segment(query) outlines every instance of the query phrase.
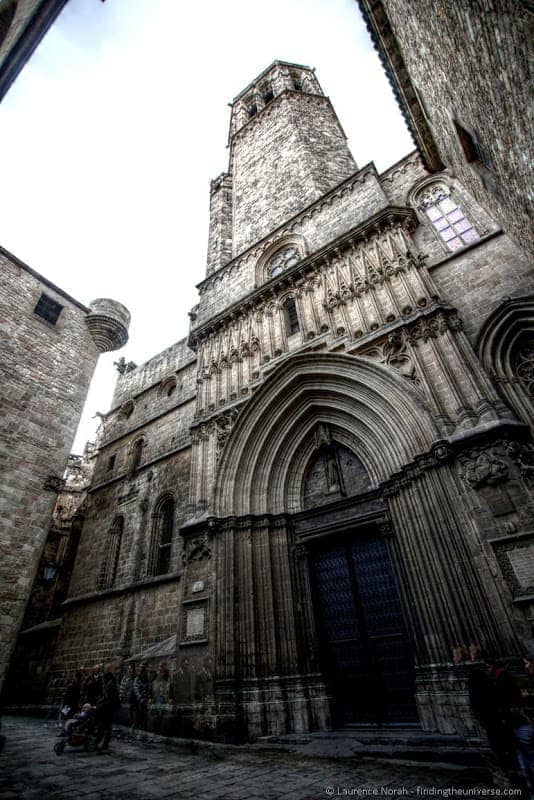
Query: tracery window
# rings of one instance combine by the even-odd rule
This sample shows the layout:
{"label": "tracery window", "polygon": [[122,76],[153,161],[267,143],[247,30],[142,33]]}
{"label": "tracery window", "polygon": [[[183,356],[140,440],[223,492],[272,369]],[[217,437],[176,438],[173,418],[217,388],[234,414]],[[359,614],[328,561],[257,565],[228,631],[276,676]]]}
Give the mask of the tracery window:
{"label": "tracery window", "polygon": [[148,574],[153,576],[167,574],[170,569],[174,524],[174,518],[175,504],[172,497],[166,497],[156,506],[156,510],[153,517],[152,536],[148,569]]}
{"label": "tracery window", "polygon": [[419,206],[429,219],[437,233],[450,251],[454,251],[481,238],[473,223],[469,220],[456,200],[452,197],[450,189],[444,184],[439,183],[430,185],[418,195],[418,202]]}
{"label": "tracery window", "polygon": [[118,516],[114,520],[109,532],[105,555],[102,566],[99,581],[99,589],[106,589],[111,588],[115,583],[121,546],[124,523],[124,517]]}
{"label": "tracery window", "polygon": [[267,263],[267,273],[270,278],[274,277],[280,274],[285,270],[297,264],[299,260],[299,250],[297,246],[293,245],[290,245],[276,252]]}
{"label": "tracery window", "polygon": [[522,386],[533,402],[534,400],[534,335],[530,335],[520,342],[515,355],[514,371]]}

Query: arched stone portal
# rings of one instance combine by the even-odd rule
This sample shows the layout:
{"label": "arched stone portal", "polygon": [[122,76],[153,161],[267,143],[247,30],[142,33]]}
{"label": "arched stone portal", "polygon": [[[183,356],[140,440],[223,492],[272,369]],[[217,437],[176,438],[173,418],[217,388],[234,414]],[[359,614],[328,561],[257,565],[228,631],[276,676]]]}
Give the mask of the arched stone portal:
{"label": "arched stone portal", "polygon": [[[402,680],[407,688],[411,661],[418,671],[449,662],[451,650],[460,642],[481,642],[497,653],[518,649],[503,600],[489,590],[474,567],[478,544],[472,524],[460,505],[457,474],[451,467],[452,453],[439,436],[421,395],[391,371],[364,358],[333,354],[309,354],[291,357],[274,372],[239,415],[221,455],[211,506],[216,593],[214,625],[217,659],[217,705],[220,723],[241,724],[249,736],[329,727],[333,722],[332,683],[325,661],[333,652],[325,619],[336,610],[357,617],[356,637],[373,638],[369,616],[387,614],[382,622],[392,635],[403,634],[399,651],[388,656],[397,661],[396,676],[378,669],[382,681]],[[451,718],[456,714],[459,730],[466,710],[453,706],[467,701],[442,689],[434,696],[426,675],[423,689],[415,690],[420,720],[426,728],[451,730]],[[415,717],[413,700],[405,692],[396,708],[381,710],[354,704],[353,721],[400,721]],[[311,496],[305,485],[321,451],[332,501],[305,508]],[[347,478],[333,456],[342,452],[351,463],[355,486],[343,486]],[[343,609],[338,605],[342,584],[353,597],[352,607]],[[348,669],[353,671],[360,655],[353,651]],[[337,575],[324,577],[333,558]],[[443,698],[447,694],[447,723],[443,723]],[[361,690],[372,692],[366,677]],[[375,588],[368,577],[375,570]],[[390,603],[389,609],[379,608],[381,602]],[[328,609],[328,592],[334,605]]]}

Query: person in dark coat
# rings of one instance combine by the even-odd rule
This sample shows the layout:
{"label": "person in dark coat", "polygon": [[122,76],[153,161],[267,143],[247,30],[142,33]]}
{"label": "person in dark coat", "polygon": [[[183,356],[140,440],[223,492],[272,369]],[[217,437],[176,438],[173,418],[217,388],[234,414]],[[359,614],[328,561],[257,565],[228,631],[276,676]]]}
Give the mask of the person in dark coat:
{"label": "person in dark coat", "polygon": [[148,707],[151,696],[151,684],[150,677],[148,673],[148,666],[146,662],[142,662],[138,675],[135,677],[133,687],[137,705],[137,717],[135,723],[135,727],[145,732],[147,728]]}
{"label": "person in dark coat", "polygon": [[517,726],[517,715],[516,708],[521,705],[522,700],[520,691],[506,667],[499,665],[492,659],[485,657],[481,651],[477,654],[480,661],[474,663],[469,676],[468,687],[470,704],[472,713],[486,731],[489,745],[495,754],[500,765],[506,769],[514,769],[516,761],[516,746],[514,730]]}
{"label": "person in dark coat", "polygon": [[121,704],[117,682],[112,670],[112,666],[107,664],[103,676],[103,690],[101,699],[97,704],[96,710],[98,726],[97,733],[97,748],[101,751],[106,751],[109,746],[109,742],[111,738],[113,717],[120,708]]}
{"label": "person in dark coat", "polygon": [[84,684],[84,700],[94,706],[96,706],[102,697],[103,691],[103,683],[102,664],[96,664],[93,669],[92,673],[89,675]]}
{"label": "person in dark coat", "polygon": [[134,689],[134,685],[136,674],[135,665],[130,663],[121,681],[119,689],[121,703],[122,705],[127,704],[129,707],[129,725],[132,730],[135,726],[137,717],[137,700]]}
{"label": "person in dark coat", "polygon": [[79,711],[82,688],[82,682],[83,674],[81,670],[76,670],[72,679],[67,685],[63,699],[62,706],[63,708],[67,707],[70,709],[67,715],[67,718],[71,718]]}

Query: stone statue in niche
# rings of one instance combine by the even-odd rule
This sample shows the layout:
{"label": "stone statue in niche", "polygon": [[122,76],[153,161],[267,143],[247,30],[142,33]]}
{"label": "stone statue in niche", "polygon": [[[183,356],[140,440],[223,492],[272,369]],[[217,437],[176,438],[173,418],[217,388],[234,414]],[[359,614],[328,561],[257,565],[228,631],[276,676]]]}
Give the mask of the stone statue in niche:
{"label": "stone statue in niche", "polygon": [[463,468],[462,477],[465,482],[472,488],[479,488],[485,485],[495,485],[507,479],[509,473],[508,466],[496,450],[473,450],[470,454],[460,459]]}
{"label": "stone statue in niche", "polygon": [[335,454],[330,446],[325,452],[326,470],[328,493],[331,494],[342,492],[341,478]]}
{"label": "stone statue in niche", "polygon": [[345,446],[333,440],[329,426],[325,423],[319,423],[314,430],[314,439],[315,449],[311,457],[304,475],[302,487],[302,508],[310,508],[332,502],[343,497],[353,496],[368,491],[371,487],[371,482],[367,470],[355,453]]}
{"label": "stone statue in niche", "polygon": [[329,428],[326,423],[318,423],[315,430],[315,446],[318,448],[325,447],[329,447],[331,444],[331,437]]}

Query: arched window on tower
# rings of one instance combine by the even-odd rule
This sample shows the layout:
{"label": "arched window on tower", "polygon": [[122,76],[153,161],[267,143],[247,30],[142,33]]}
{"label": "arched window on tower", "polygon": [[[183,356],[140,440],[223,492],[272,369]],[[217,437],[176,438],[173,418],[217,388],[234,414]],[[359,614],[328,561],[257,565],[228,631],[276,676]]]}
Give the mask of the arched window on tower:
{"label": "arched window on tower", "polygon": [[134,444],[131,451],[129,474],[131,478],[138,470],[140,466],[142,458],[143,450],[145,445],[145,441],[143,438],[139,438]]}
{"label": "arched window on tower", "polygon": [[296,265],[300,259],[298,246],[294,245],[290,245],[275,253],[269,260],[267,264],[267,274],[268,278],[272,278],[278,276],[285,270]]}
{"label": "arched window on tower", "polygon": [[287,335],[291,336],[299,332],[300,329],[298,315],[295,301],[293,297],[288,297],[283,304],[283,308]]}
{"label": "arched window on tower", "polygon": [[151,545],[150,550],[148,568],[148,574],[152,576],[167,574],[170,570],[172,545],[173,540],[175,504],[173,498],[167,496],[157,503],[153,518]]}
{"label": "arched window on tower", "polygon": [[440,238],[449,251],[455,251],[479,239],[480,235],[474,224],[467,216],[449,187],[443,182],[429,184],[416,195],[416,201],[419,208],[425,215],[431,224],[434,231]]}
{"label": "arched window on tower", "polygon": [[106,546],[105,554],[100,573],[99,584],[99,589],[109,589],[114,585],[116,578],[124,524],[124,518],[118,515],[114,520],[108,534],[108,538]]}

